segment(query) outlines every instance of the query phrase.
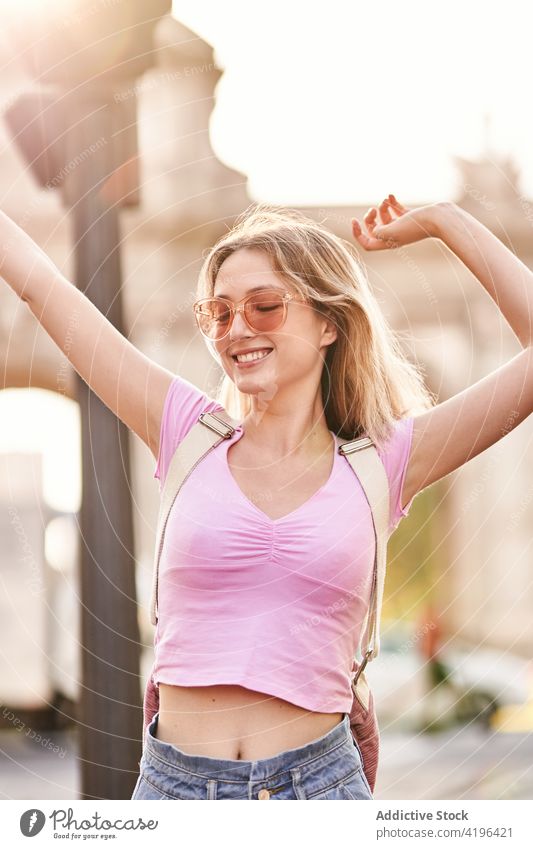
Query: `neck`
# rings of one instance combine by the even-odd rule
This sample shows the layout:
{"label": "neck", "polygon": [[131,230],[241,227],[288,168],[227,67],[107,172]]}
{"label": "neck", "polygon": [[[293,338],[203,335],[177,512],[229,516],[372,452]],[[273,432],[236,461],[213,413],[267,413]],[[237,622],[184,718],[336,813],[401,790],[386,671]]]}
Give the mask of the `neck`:
{"label": "neck", "polygon": [[269,454],[282,458],[288,455],[301,456],[319,453],[331,447],[332,435],[328,428],[322,404],[317,398],[311,406],[301,405],[281,412],[268,405],[268,409],[261,409],[254,396],[252,410],[242,423],[248,440],[256,443],[260,442]]}

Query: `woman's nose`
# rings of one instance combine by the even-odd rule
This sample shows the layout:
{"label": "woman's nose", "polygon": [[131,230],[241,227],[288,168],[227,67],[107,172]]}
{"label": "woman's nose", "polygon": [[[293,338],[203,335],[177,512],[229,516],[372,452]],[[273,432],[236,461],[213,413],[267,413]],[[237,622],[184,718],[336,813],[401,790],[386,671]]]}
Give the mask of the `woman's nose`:
{"label": "woman's nose", "polygon": [[230,331],[229,335],[232,340],[251,335],[250,329],[246,323],[243,316],[242,312],[237,312],[234,317]]}

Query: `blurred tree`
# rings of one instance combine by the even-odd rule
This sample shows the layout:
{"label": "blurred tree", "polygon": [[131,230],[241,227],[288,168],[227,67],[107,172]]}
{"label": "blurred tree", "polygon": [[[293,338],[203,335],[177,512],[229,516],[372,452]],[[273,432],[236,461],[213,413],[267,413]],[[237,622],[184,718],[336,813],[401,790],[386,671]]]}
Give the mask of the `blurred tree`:
{"label": "blurred tree", "polygon": [[390,539],[388,547],[388,561],[383,613],[384,618],[402,620],[414,622],[419,620],[420,614],[429,604],[434,602],[437,610],[439,597],[438,584],[447,569],[447,555],[445,543],[445,515],[440,506],[446,489],[438,482],[416,496],[408,516],[404,518]]}

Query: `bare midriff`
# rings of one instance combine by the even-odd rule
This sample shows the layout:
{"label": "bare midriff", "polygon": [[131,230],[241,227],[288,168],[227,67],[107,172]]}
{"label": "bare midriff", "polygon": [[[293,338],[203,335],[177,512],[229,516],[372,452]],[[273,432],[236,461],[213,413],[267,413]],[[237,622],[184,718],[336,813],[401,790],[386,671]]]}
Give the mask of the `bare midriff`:
{"label": "bare midriff", "polygon": [[310,711],[285,700],[235,685],[181,686],[159,683],[159,713],[156,736],[160,741],[172,744],[187,754],[205,756],[229,760],[256,760],[272,757],[286,750],[303,746],[327,733],[343,719],[343,713],[323,713]]}

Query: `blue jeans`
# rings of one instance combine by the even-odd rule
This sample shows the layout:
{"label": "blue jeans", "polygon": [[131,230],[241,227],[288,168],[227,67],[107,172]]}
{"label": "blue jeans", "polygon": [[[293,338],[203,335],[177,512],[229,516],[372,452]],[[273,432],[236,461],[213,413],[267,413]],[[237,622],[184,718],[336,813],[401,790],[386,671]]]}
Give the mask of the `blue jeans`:
{"label": "blue jeans", "polygon": [[146,731],[138,780],[131,798],[141,800],[261,799],[286,800],[328,799],[333,800],[367,800],[373,797],[362,767],[361,752],[352,735],[347,712],[336,726],[323,736],[301,747],[287,750],[269,758],[256,760],[227,760],[184,753],[174,745],[160,741],[154,736],[160,714],[156,713]]}

